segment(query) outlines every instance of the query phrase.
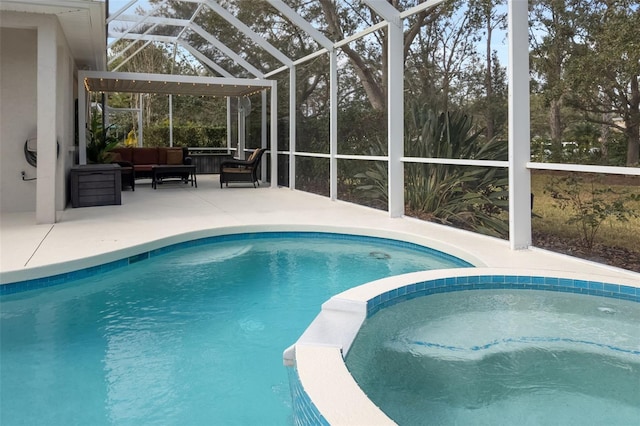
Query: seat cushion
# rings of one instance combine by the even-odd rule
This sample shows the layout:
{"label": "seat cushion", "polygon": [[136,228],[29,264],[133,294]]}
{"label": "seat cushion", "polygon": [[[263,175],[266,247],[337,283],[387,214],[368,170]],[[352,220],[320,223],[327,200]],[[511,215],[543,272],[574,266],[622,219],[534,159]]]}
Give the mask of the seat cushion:
{"label": "seat cushion", "polygon": [[240,173],[249,174],[251,173],[251,169],[249,169],[242,167],[236,167],[232,168],[223,168],[222,171],[224,173],[232,173],[236,174]]}
{"label": "seat cushion", "polygon": [[138,172],[150,172],[152,171],[152,167],[157,164],[136,164],[134,167],[135,171]]}

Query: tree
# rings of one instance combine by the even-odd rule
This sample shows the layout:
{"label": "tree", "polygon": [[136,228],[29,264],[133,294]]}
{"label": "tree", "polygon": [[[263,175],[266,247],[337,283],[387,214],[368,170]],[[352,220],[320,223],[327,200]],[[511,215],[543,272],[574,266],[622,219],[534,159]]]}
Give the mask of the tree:
{"label": "tree", "polygon": [[534,0],[532,4],[532,22],[530,26],[532,49],[531,62],[533,71],[540,82],[542,96],[548,109],[548,125],[552,151],[552,161],[562,161],[562,149],[563,133],[566,127],[563,117],[562,111],[567,93],[565,70],[567,61],[572,53],[573,39],[575,35],[575,12],[571,4],[572,0]]}
{"label": "tree", "polygon": [[[353,48],[349,45],[345,45],[341,48],[350,60],[374,110],[381,111],[386,110],[387,86],[387,58],[388,46],[386,34],[386,29],[381,29],[381,36],[377,37],[378,45],[368,45],[365,50],[362,42],[358,48]],[[352,29],[358,25],[350,16],[348,10],[338,2],[330,0],[318,0],[326,19],[328,33],[330,38],[336,41],[344,39],[347,28]],[[409,22],[409,28],[405,32],[403,47],[405,59],[414,40],[418,35],[422,27],[431,22],[435,21],[445,6],[438,6],[416,14]],[[418,1],[385,0],[395,8],[403,9],[422,2]],[[372,25],[378,19],[371,10],[367,24]]]}
{"label": "tree", "polygon": [[485,109],[486,131],[486,136],[487,140],[491,140],[495,136],[496,118],[497,111],[495,107],[498,103],[494,91],[494,67],[498,62],[491,47],[494,29],[504,30],[506,27],[506,13],[498,11],[497,6],[504,4],[504,0],[473,0],[469,2],[470,24],[471,28],[477,29],[484,32],[485,46],[485,67],[484,84],[486,100]]}
{"label": "tree", "polygon": [[[571,105],[583,111],[587,120],[596,123],[604,123],[623,133],[627,139],[626,166],[637,166],[640,159],[640,37],[637,32],[640,27],[640,0],[591,0],[581,2],[577,11],[580,32],[567,67]],[[620,118],[619,122],[613,119]]]}

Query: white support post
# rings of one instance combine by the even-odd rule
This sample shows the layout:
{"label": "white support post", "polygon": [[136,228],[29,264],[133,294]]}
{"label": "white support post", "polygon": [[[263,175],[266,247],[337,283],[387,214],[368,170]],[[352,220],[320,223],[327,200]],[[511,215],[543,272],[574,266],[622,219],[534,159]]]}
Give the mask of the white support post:
{"label": "white support post", "polygon": [[172,94],[168,94],[169,108],[169,146],[173,148],[173,98]]}
{"label": "white support post", "polygon": [[278,122],[277,97],[277,82],[273,80],[271,88],[271,114],[270,119],[271,127],[270,131],[271,147],[270,163],[271,167],[271,188],[278,188],[278,155],[277,151],[278,145],[278,137],[277,126]]}
{"label": "white support post", "polygon": [[84,82],[84,75],[80,71],[78,78],[78,152],[78,161],[80,165],[86,165],[86,148],[87,126],[87,105],[90,100],[90,94],[86,89]]}
{"label": "white support post", "polygon": [[57,21],[53,17],[45,24],[38,26],[37,35],[37,144],[38,159],[36,190],[36,224],[53,224],[56,220],[55,200],[56,196],[57,141],[56,117],[58,105],[56,105],[58,76],[57,71]]}
{"label": "white support post", "polygon": [[395,19],[387,26],[388,42],[388,77],[387,84],[388,144],[388,184],[389,216],[393,218],[404,216],[404,166],[401,159],[404,155],[404,67],[403,48],[404,38],[402,20]]}
{"label": "white support post", "polygon": [[231,105],[231,98],[227,96],[226,101],[226,108],[227,118],[226,122],[227,130],[227,148],[229,153],[231,152],[232,144],[232,133],[231,135],[232,128]]}
{"label": "white support post", "polygon": [[[263,89],[261,92],[261,148],[267,148],[267,90]],[[261,181],[265,182],[267,179],[267,167],[261,167]]]}
{"label": "white support post", "polygon": [[509,49],[508,73],[509,89],[508,101],[509,127],[508,137],[509,141],[509,238],[511,250],[527,249],[531,244],[531,203],[530,194],[531,190],[530,173],[526,166],[530,158],[530,112],[529,89],[529,51],[528,28],[528,2],[521,0],[509,0],[508,25]]}
{"label": "white support post", "polygon": [[104,123],[103,127],[104,129],[108,129],[111,123],[110,122],[109,113],[110,109],[109,104],[109,96],[106,92],[102,95],[103,105],[103,117]]}
{"label": "white support post", "polygon": [[241,99],[239,96],[237,99],[237,117],[238,137],[238,141],[237,145],[238,149],[238,158],[245,159],[246,137],[246,121],[245,116],[244,109],[241,105]]}
{"label": "white support post", "polygon": [[296,189],[296,120],[296,106],[297,98],[296,94],[297,90],[296,81],[296,67],[292,65],[290,68],[289,101],[289,189]]}
{"label": "white support post", "polygon": [[338,87],[337,60],[337,53],[336,49],[332,49],[329,51],[330,59],[330,142],[330,199],[335,201],[338,197],[337,180],[338,179],[337,172],[337,162],[338,144],[337,140],[338,136],[337,121],[338,113],[337,98]]}
{"label": "white support post", "polygon": [[138,146],[141,147],[143,146],[143,95],[141,92],[139,95],[139,99],[138,120]]}

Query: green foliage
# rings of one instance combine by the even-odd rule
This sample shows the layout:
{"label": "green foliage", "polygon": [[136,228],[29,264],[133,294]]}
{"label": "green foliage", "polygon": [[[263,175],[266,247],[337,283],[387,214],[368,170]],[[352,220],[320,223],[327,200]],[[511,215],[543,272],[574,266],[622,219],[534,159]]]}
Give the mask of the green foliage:
{"label": "green foliage", "polygon": [[[193,126],[173,126],[173,136],[174,146],[203,147],[226,147],[226,127]],[[169,126],[152,126],[144,129],[144,146],[167,146],[169,141]]]}
{"label": "green foliage", "polygon": [[111,161],[108,152],[116,146],[118,142],[109,133],[110,126],[104,129],[102,122],[102,118],[100,114],[94,113],[91,117],[90,127],[88,130],[89,140],[86,147],[86,153],[88,162],[93,163],[107,163]]}
{"label": "green foliage", "polygon": [[607,157],[604,163],[605,165],[618,166],[624,166],[626,162],[627,156],[627,139],[625,135],[619,132],[612,132],[609,136],[606,141],[607,151]]}
{"label": "green foliage", "polygon": [[[507,189],[508,179],[506,169],[436,164],[405,164],[405,201],[407,209],[429,219],[496,236],[506,236],[508,230],[506,224],[499,215],[508,208]],[[427,106],[416,105],[412,107],[407,121],[405,150],[408,157],[498,160],[505,160],[507,153],[507,143],[496,139],[483,143],[479,137],[483,129],[474,129],[473,119],[460,112],[437,113]],[[365,183],[358,188],[365,198],[387,203],[387,182],[386,165],[375,163],[373,168],[354,176]],[[382,145],[373,151],[384,152]]]}
{"label": "green foliage", "polygon": [[637,217],[637,213],[627,207],[624,203],[640,200],[640,194],[632,194],[626,191],[616,191],[610,187],[603,186],[598,184],[598,178],[591,178],[586,181],[578,175],[571,175],[560,178],[553,178],[545,187],[544,192],[556,200],[555,206],[563,210],[569,210],[570,214],[567,224],[575,226],[579,232],[583,246],[589,250],[593,248],[598,232],[605,221],[611,218],[615,218],[623,222],[627,221],[630,217]]}
{"label": "green foliage", "polygon": [[355,174],[354,178],[360,182],[367,182],[356,187],[356,191],[372,206],[386,209],[388,205],[388,183],[387,179],[388,173],[387,162],[373,162],[373,167],[363,172]]}
{"label": "green foliage", "polygon": [[[627,166],[636,166],[640,158],[640,99],[638,87],[640,76],[640,52],[637,29],[640,25],[640,3],[636,0],[592,0],[580,3],[577,10],[578,24],[583,33],[576,42],[565,70],[569,87],[567,100],[570,105],[584,112],[587,118],[596,122],[605,122],[625,133],[627,140],[627,157],[625,162]],[[607,122],[615,116],[623,119],[625,125],[615,126]]]}
{"label": "green foliage", "polygon": [[330,167],[328,159],[320,158],[301,158],[297,160],[296,173],[296,188],[309,192],[329,196],[329,169]]}

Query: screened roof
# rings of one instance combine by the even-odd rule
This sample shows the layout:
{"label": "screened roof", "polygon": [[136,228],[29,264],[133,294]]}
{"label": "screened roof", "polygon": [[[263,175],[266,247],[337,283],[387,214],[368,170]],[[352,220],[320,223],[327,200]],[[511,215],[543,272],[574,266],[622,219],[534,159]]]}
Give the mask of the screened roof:
{"label": "screened roof", "polygon": [[112,92],[137,93],[170,94],[193,95],[198,96],[241,97],[250,95],[270,86],[267,82],[260,80],[183,76],[152,74],[122,73],[104,73],[89,73],[84,80],[85,88],[91,92]]}
{"label": "screened roof", "polygon": [[[278,0],[251,0],[253,7],[240,9],[222,0],[183,0],[150,2],[146,0],[109,0],[108,34],[109,68],[116,72],[130,59],[132,51],[136,53],[153,42],[173,45],[177,55],[194,59],[213,74],[224,77],[265,78],[284,70],[297,63],[346,44],[364,33],[374,32],[385,27],[385,20],[395,20],[399,11],[385,0],[337,0],[338,5],[348,18],[348,24],[337,25],[322,11],[322,1],[317,0],[294,8],[290,1]],[[445,0],[417,0],[414,7],[400,13],[400,17],[408,17],[439,4]],[[279,50],[268,41],[291,36],[291,47],[286,51]],[[292,23],[299,31],[295,37],[281,32],[284,21]],[[307,21],[303,14],[309,17],[314,22]],[[344,15],[333,19],[347,19]],[[260,19],[251,19],[259,15]]]}

